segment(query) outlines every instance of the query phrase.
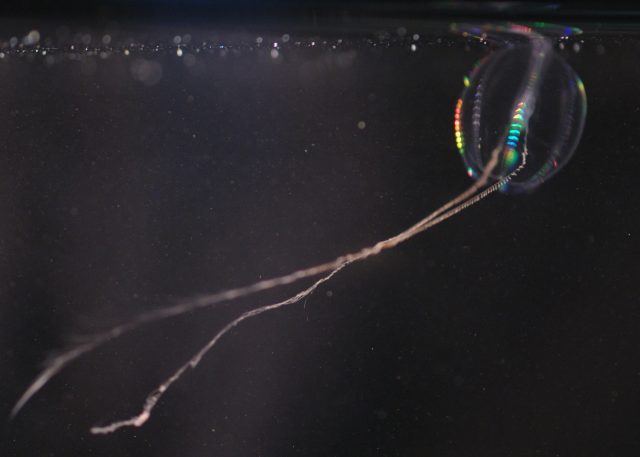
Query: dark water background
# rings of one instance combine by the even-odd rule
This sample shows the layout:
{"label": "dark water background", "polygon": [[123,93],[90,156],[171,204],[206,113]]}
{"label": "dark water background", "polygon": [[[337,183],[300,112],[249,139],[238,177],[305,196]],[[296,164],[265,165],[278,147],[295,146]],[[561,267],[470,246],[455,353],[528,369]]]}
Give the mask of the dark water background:
{"label": "dark water background", "polygon": [[[561,172],[530,195],[496,195],[389,252],[345,270],[303,303],[244,322],[164,397],[146,426],[106,436],[89,435],[88,427],[137,414],[145,395],[231,319],[246,309],[291,295],[303,286],[290,287],[149,326],[113,342],[74,363],[31,401],[14,421],[4,423],[0,456],[55,456],[631,456],[640,453],[638,404],[640,400],[640,269],[638,265],[640,138],[640,39],[633,29],[603,30],[588,27],[558,50],[585,82],[588,101],[586,126],[575,156]],[[488,48],[450,34],[447,24],[413,22],[354,28],[299,30],[291,25],[237,27],[112,25],[99,29],[66,24],[37,24],[41,46],[57,47],[47,53],[6,48],[0,64],[0,414],[4,418],[51,351],[145,311],[325,261],[401,231],[470,185],[453,140],[453,110],[465,75]],[[13,33],[20,41],[36,26],[7,24],[0,40],[6,47]],[[180,58],[172,39],[192,35]]]}

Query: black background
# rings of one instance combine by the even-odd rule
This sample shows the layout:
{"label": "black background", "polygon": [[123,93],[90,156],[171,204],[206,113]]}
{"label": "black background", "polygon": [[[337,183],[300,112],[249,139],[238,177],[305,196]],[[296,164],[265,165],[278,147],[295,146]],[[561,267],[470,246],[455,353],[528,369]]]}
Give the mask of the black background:
{"label": "black background", "polygon": [[[640,44],[633,33],[585,33],[579,53],[570,46],[562,52],[585,83],[589,107],[582,141],[567,167],[529,196],[495,195],[394,250],[344,271],[302,304],[263,315],[234,329],[194,372],[189,372],[162,400],[147,425],[105,437],[90,436],[88,427],[137,413],[146,394],[239,312],[295,293],[297,285],[140,329],[79,360],[35,397],[14,421],[4,423],[2,455],[188,456],[221,455],[437,455],[441,456],[504,455],[637,455],[639,382],[638,333],[637,195],[639,71],[635,61]],[[0,414],[6,415],[50,351],[142,312],[323,261],[397,233],[466,188],[469,183],[453,142],[452,113],[464,76],[486,49],[443,34],[446,24],[388,23],[367,25],[359,34],[320,28],[309,34],[296,32],[275,60],[266,47],[296,26],[276,23],[210,31],[166,24],[156,27],[128,25],[119,37],[168,44],[176,32],[240,43],[264,37],[264,47],[235,56],[199,55],[190,69],[172,52],[117,54],[89,65],[86,59],[45,65],[41,56],[32,59],[11,54],[0,62],[1,137],[0,190]],[[151,87],[131,78],[132,61],[143,58],[162,65],[162,78]],[[381,46],[378,31],[395,35],[398,25],[421,35],[415,54],[404,41]],[[103,30],[70,26],[69,31],[101,37]],[[42,36],[56,36],[57,22],[41,29]],[[295,40],[318,41],[315,47],[294,47]],[[28,25],[14,22],[5,27],[29,32]],[[346,41],[334,51],[329,44],[339,37]]]}

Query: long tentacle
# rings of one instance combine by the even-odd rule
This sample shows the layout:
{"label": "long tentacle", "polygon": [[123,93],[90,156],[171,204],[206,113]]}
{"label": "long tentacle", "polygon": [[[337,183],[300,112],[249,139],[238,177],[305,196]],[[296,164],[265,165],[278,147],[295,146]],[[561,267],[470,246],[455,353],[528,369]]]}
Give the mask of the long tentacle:
{"label": "long tentacle", "polygon": [[315,288],[349,263],[363,260],[392,248],[450,217],[487,196],[512,179],[526,165],[526,151],[519,167],[511,173],[481,192],[478,191],[485,186],[499,159],[501,150],[497,147],[493,152],[491,158],[479,179],[466,190],[407,229],[394,236],[355,252],[343,255],[331,261],[293,272],[289,274],[260,281],[250,285],[199,297],[187,302],[141,314],[133,319],[94,336],[90,340],[75,347],[52,359],[47,366],[33,381],[12,408],[11,417],[15,417],[30,399],[38,392],[55,376],[69,364],[83,355],[124,334],[132,331],[143,325],[187,313],[200,308],[210,307],[223,302],[229,301],[281,286],[291,284],[305,278],[310,278],[328,272],[330,273],[310,287]]}
{"label": "long tentacle", "polygon": [[[145,424],[150,417],[153,410],[161,398],[171,386],[183,376],[188,369],[194,369],[205,355],[216,345],[223,336],[242,322],[266,312],[297,303],[311,295],[319,286],[326,282],[348,265],[362,259],[355,258],[343,262],[328,274],[318,280],[309,287],[288,299],[277,303],[265,305],[243,313],[223,327],[214,337],[171,375],[147,395],[140,413],[128,419],[118,420],[104,426],[94,426],[89,430],[94,434],[110,434],[124,427],[139,427]],[[466,192],[442,207],[427,218],[412,227],[412,236],[437,224],[478,202],[504,185],[526,164],[526,154],[521,165],[511,174],[480,192]],[[401,239],[394,237],[388,242],[399,243]]]}

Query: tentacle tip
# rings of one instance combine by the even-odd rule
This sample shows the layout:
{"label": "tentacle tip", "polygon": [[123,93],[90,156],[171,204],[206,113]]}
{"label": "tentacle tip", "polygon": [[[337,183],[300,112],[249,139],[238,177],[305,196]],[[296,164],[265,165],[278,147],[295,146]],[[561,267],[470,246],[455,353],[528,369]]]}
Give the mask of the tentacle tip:
{"label": "tentacle tip", "polygon": [[20,412],[26,403],[26,401],[29,399],[25,400],[23,396],[15,405],[14,405],[10,412],[8,420],[11,421],[15,419],[16,417]]}
{"label": "tentacle tip", "polygon": [[144,425],[150,417],[150,411],[143,411],[141,414],[135,417],[128,420],[123,421],[115,422],[109,425],[103,426],[95,426],[90,428],[90,433],[95,435],[100,434],[110,434],[116,431],[121,428],[126,427],[140,427]]}

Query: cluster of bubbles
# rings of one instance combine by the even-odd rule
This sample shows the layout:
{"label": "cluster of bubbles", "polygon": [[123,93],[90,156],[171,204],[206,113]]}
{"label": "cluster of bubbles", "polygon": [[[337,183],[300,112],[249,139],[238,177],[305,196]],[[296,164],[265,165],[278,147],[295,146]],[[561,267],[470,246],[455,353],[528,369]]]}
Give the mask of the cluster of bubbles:
{"label": "cluster of bubbles", "polygon": [[[421,48],[434,47],[463,47],[467,52],[478,46],[478,42],[442,32],[437,35],[408,30],[403,25],[392,32],[384,31],[346,38],[337,37],[330,39],[309,36],[297,37],[290,33],[266,36],[243,33],[221,35],[213,33],[190,33],[172,34],[155,42],[142,42],[115,27],[101,34],[86,32],[73,32],[64,26],[49,34],[33,29],[21,37],[15,36],[0,41],[0,63],[12,57],[21,58],[34,62],[42,62],[49,67],[65,61],[78,61],[83,74],[90,76],[97,71],[99,61],[114,58],[131,58],[130,72],[133,79],[147,85],[154,85],[162,79],[163,61],[159,58],[165,56],[181,59],[187,69],[195,68],[199,59],[210,57],[228,58],[254,53],[266,56],[272,63],[280,63],[286,58],[287,52],[297,49],[315,49],[319,52],[342,51],[345,56],[336,56],[339,61],[349,66],[360,48],[404,48],[410,53],[419,53]],[[582,42],[570,42],[568,37],[560,37],[558,44],[559,49],[570,48],[577,52],[581,49]]]}

